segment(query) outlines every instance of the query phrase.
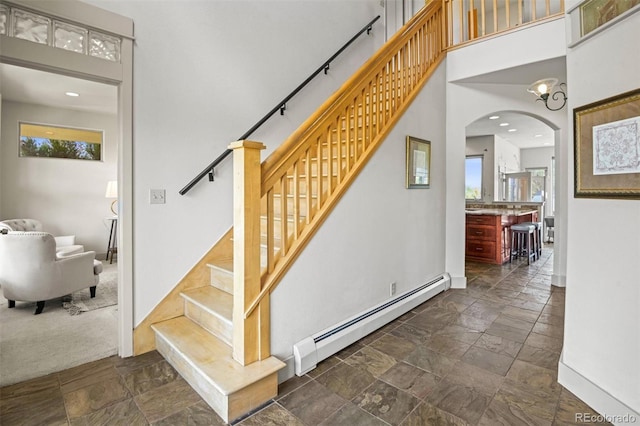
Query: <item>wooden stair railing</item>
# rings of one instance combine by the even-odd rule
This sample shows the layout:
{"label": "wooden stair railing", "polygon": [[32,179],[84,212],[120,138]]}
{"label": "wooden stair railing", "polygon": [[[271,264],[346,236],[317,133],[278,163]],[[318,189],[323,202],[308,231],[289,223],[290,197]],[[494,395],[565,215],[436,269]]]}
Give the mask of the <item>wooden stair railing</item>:
{"label": "wooden stair railing", "polygon": [[[245,183],[234,197],[234,244],[243,245],[234,249],[234,254],[246,253],[247,238],[256,242],[255,232],[259,225],[265,271],[260,275],[260,263],[254,259],[234,257],[234,271],[243,269],[245,277],[242,298],[234,300],[234,326],[244,330],[234,342],[234,358],[244,365],[268,355],[269,331],[269,295],[327,216],[404,112],[443,59],[446,32],[443,27],[442,2],[436,1],[424,7],[338,90],[277,149],[261,165],[260,185],[246,182],[253,179],[244,177],[245,172],[252,176],[255,170],[235,168],[244,162],[234,160],[234,179],[242,179]],[[233,144],[234,154],[244,158],[251,155],[248,150],[259,153],[260,143],[241,141]],[[243,238],[238,238],[239,226],[244,226]],[[242,206],[242,199],[250,199],[251,206]],[[256,199],[259,195],[261,199],[258,210]],[[246,191],[257,191],[249,197]],[[250,270],[246,269],[246,262],[251,264]],[[252,256],[258,251],[254,247]]]}

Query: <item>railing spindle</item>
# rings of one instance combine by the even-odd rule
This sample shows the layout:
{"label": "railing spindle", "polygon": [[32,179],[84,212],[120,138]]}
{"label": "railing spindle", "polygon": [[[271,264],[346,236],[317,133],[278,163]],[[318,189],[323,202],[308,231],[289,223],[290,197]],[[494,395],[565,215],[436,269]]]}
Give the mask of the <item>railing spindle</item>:
{"label": "railing spindle", "polygon": [[274,208],[274,190],[272,187],[267,193],[266,199],[267,199],[266,215],[267,219],[266,224],[266,234],[267,256],[267,270],[269,274],[274,270],[275,262],[275,250],[276,252],[274,233],[274,226],[272,219],[275,215]]}
{"label": "railing spindle", "polygon": [[281,190],[280,205],[280,225],[281,253],[282,257],[287,255],[289,243],[288,232],[288,208],[286,200],[288,196],[288,175],[284,174],[280,181]]}
{"label": "railing spindle", "polygon": [[518,23],[520,26],[523,22],[523,5],[522,0],[517,0],[518,8]]}

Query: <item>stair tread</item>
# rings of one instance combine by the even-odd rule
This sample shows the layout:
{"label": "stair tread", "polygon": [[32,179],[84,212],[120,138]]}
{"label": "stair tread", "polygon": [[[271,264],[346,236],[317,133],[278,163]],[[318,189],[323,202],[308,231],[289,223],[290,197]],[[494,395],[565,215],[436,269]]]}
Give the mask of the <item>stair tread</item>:
{"label": "stair tread", "polygon": [[153,329],[159,334],[190,364],[204,374],[215,388],[223,395],[230,395],[276,372],[286,365],[283,362],[273,356],[261,361],[257,361],[244,367],[233,359],[231,347],[184,316],[182,316],[152,325]]}
{"label": "stair tread", "polygon": [[230,294],[213,286],[205,286],[187,290],[181,293],[184,297],[206,309],[206,310],[223,318],[230,323],[232,320],[233,300],[233,296]]}

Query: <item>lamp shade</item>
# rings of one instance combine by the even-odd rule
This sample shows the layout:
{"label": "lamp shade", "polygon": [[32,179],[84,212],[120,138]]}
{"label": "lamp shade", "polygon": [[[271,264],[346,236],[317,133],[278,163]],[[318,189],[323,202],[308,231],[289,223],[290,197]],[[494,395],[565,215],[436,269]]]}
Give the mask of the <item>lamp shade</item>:
{"label": "lamp shade", "polygon": [[117,189],[117,181],[108,181],[108,182],[105,195],[106,198],[117,198],[118,194]]}
{"label": "lamp shade", "polygon": [[550,94],[553,88],[558,82],[558,80],[554,78],[545,78],[547,79],[542,79],[535,82],[527,89],[527,91],[534,94],[539,97]]}

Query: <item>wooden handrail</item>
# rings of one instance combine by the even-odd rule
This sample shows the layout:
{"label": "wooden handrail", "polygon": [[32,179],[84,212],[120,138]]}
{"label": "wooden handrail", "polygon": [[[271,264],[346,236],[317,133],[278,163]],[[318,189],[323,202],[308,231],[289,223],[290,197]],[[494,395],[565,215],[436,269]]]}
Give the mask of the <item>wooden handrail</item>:
{"label": "wooden handrail", "polygon": [[442,2],[436,1],[428,4],[420,11],[369,60],[277,149],[261,165],[262,217],[266,258],[260,292],[245,312],[245,318],[249,317],[265,296],[273,290],[283,275],[394,125],[444,57]]}

